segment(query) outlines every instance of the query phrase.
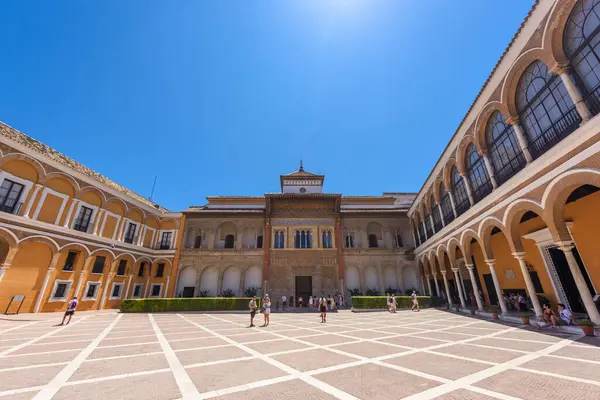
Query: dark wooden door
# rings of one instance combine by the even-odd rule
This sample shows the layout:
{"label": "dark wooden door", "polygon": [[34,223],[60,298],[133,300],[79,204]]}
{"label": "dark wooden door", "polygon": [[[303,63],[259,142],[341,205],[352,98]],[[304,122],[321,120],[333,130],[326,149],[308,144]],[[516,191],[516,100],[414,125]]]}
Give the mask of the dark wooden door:
{"label": "dark wooden door", "polygon": [[308,303],[309,298],[312,294],[312,276],[295,276],[295,301],[297,305],[299,297],[302,297],[303,301],[303,305],[306,306]]}

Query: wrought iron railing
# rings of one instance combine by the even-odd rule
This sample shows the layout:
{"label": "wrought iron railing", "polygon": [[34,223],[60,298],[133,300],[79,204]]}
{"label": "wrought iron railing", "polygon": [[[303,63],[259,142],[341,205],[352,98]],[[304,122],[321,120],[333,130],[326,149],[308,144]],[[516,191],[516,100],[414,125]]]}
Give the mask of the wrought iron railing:
{"label": "wrought iron railing", "polygon": [[15,199],[8,199],[5,197],[0,197],[0,211],[12,214],[18,215],[20,211],[23,204],[23,202],[19,202]]}
{"label": "wrought iron railing", "polygon": [[568,112],[544,131],[529,144],[530,151],[533,158],[538,158],[543,154],[577,129],[581,121],[580,115],[574,105]]}
{"label": "wrought iron railing", "polygon": [[498,185],[502,185],[503,183],[507,181],[515,175],[524,168],[527,162],[522,152],[518,152],[512,159],[496,172],[496,180]]}
{"label": "wrought iron railing", "polygon": [[493,187],[490,181],[488,180],[478,187],[474,187],[473,190],[473,194],[472,192],[474,202],[476,203],[483,199],[485,197],[492,192],[493,188]]}

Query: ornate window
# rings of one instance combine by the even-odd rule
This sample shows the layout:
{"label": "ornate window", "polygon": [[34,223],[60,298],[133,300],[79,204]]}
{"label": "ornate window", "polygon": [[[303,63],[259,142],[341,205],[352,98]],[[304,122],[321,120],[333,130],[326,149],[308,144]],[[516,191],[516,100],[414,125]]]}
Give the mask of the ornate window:
{"label": "ornate window", "polygon": [[344,238],[344,246],[347,248],[352,248],[356,247],[355,237],[355,233],[353,231],[349,231],[345,233]]}
{"label": "ornate window", "polygon": [[521,77],[517,88],[516,99],[517,110],[524,129],[528,137],[530,151],[533,157],[537,158],[575,130],[579,125],[581,119],[560,77],[549,72],[547,66],[539,60],[530,64]]}
{"label": "ornate window", "polygon": [[455,217],[454,214],[450,197],[449,193],[447,192],[443,183],[441,183],[439,189],[439,198],[441,199],[440,203],[441,211],[443,215],[444,222],[446,225],[453,221]]}
{"label": "ornate window", "polygon": [[435,232],[439,232],[443,227],[443,225],[441,215],[441,210],[437,203],[435,201],[433,196],[431,196],[432,213],[431,213],[433,220],[434,227],[433,227]]}
{"label": "ornate window", "polygon": [[224,248],[234,248],[235,239],[234,235],[230,234],[228,235],[226,235],[225,238]]}
{"label": "ornate window", "polygon": [[333,248],[332,238],[332,234],[331,231],[323,231],[322,234],[322,244],[323,248],[329,248],[329,249]]}
{"label": "ornate window", "polygon": [[378,246],[378,244],[377,235],[373,234],[369,234],[368,237],[368,242],[369,248],[377,248]]}
{"label": "ornate window", "polygon": [[296,230],[295,235],[295,248],[311,248],[312,246],[312,238],[311,231],[309,230]]}
{"label": "ornate window", "polygon": [[415,242],[416,240],[415,246],[417,246],[421,244],[421,243],[418,230],[416,226],[414,228],[414,233],[413,231]]}
{"label": "ornate window", "polygon": [[462,215],[470,206],[468,195],[466,189],[464,179],[460,175],[456,167],[453,167],[451,175],[453,182],[452,191],[455,204],[456,211],[458,216]]}
{"label": "ornate window", "polygon": [[424,243],[426,241],[425,230],[422,220],[417,216],[417,223],[418,227],[419,239],[420,243]]}
{"label": "ornate window", "polygon": [[491,162],[495,171],[497,183],[500,185],[505,182],[517,173],[526,165],[526,161],[516,137],[513,126],[506,123],[502,113],[495,111],[488,120],[485,131],[486,143],[490,153]]}
{"label": "ornate window", "polygon": [[485,164],[484,159],[478,153],[474,145],[470,144],[467,150],[466,159],[466,164],[468,173],[469,181],[471,185],[473,197],[475,202],[479,201],[491,192],[493,188]]}
{"label": "ornate window", "polygon": [[194,246],[194,248],[201,248],[202,242],[202,236],[199,235],[195,237]]}
{"label": "ornate window", "polygon": [[596,0],[579,0],[572,10],[565,27],[563,41],[564,49],[572,67],[572,73],[578,86],[583,93],[585,100],[593,114],[597,114],[600,110],[600,2]]}
{"label": "ornate window", "polygon": [[275,231],[274,236],[274,248],[278,248],[280,249],[285,248],[285,238],[284,231]]}
{"label": "ornate window", "polygon": [[425,211],[424,221],[425,223],[427,238],[429,238],[433,236],[433,227],[431,224],[431,219],[429,214]]}

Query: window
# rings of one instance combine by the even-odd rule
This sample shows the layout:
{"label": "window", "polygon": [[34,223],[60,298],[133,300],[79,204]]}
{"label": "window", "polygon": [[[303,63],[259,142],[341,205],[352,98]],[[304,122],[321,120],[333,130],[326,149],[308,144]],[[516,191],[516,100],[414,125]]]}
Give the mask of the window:
{"label": "window", "polygon": [[600,31],[600,3],[596,1],[580,1],[573,8],[565,26],[563,41],[564,48],[572,69],[572,74],[586,101],[592,113],[597,114],[600,110]]}
{"label": "window", "polygon": [[14,182],[8,179],[5,179],[0,187],[0,211],[9,213],[14,214],[18,214],[22,205],[19,201],[24,188],[24,185]]}
{"label": "window", "polygon": [[145,262],[141,262],[139,268],[138,273],[138,277],[143,277],[144,275],[144,269],[146,264]]}
{"label": "window", "polygon": [[455,217],[454,214],[450,197],[449,193],[447,192],[443,183],[441,183],[439,189],[440,205],[445,225],[446,225],[453,221]]}
{"label": "window", "polygon": [[368,242],[369,248],[377,248],[378,246],[378,240],[376,235],[374,234],[369,234],[368,237]]}
{"label": "window", "polygon": [[122,289],[123,285],[122,283],[113,283],[110,299],[114,299],[121,298]]}
{"label": "window", "polygon": [[443,223],[441,217],[441,209],[439,205],[437,204],[432,196],[431,200],[432,208],[432,212],[433,224],[434,232],[439,232],[443,227]]}
{"label": "window", "polygon": [[136,236],[137,224],[130,222],[128,224],[127,230],[124,237],[124,242],[127,243],[133,244],[136,238]]}
{"label": "window", "polygon": [[81,206],[79,213],[73,224],[73,229],[79,231],[84,232],[88,232],[91,228],[91,218],[93,213],[93,209],[89,208],[90,207]]}
{"label": "window", "polygon": [[395,246],[396,248],[400,248],[404,247],[402,238],[401,233],[397,232],[394,237],[395,241]]}
{"label": "window", "polygon": [[143,284],[135,284],[134,287],[133,291],[132,298],[140,298],[142,295]]}
{"label": "window", "polygon": [[429,238],[433,236],[433,227],[431,224],[431,219],[429,214],[428,214],[426,210],[425,213],[424,219],[427,236],[427,238]]}
{"label": "window", "polygon": [[323,248],[333,248],[332,238],[332,234],[331,231],[323,231],[322,234],[322,244]]}
{"label": "window", "polygon": [[260,234],[257,238],[257,248],[262,248],[263,246],[263,236],[261,235]]}
{"label": "window", "polygon": [[470,204],[464,181],[458,172],[457,168],[453,167],[451,176],[453,177],[453,194],[457,215],[459,216],[469,209]]}
{"label": "window", "polygon": [[476,150],[475,146],[471,143],[467,149],[466,158],[467,158],[466,162],[468,178],[471,185],[472,193],[474,202],[478,202],[490,193],[493,188],[483,159]]}
{"label": "window", "polygon": [[235,239],[234,235],[230,234],[229,234],[225,236],[225,239],[224,248],[234,248],[235,240]]}
{"label": "window", "polygon": [[103,273],[103,269],[106,261],[106,257],[102,256],[96,256],[93,266],[92,271],[93,274],[101,274]]}
{"label": "window", "polygon": [[170,249],[171,245],[172,236],[172,232],[162,232],[159,248],[161,250],[165,250]]}
{"label": "window", "polygon": [[161,292],[162,286],[161,284],[154,284],[151,286],[151,290],[150,297],[159,297]]}
{"label": "window", "polygon": [[202,242],[202,236],[198,235],[199,236],[196,236],[194,243],[194,248],[201,248]]}
{"label": "window", "polygon": [[417,226],[419,239],[420,243],[424,243],[426,240],[427,239],[425,235],[425,228],[424,228],[422,220],[417,216]]}
{"label": "window", "polygon": [[159,277],[163,277],[164,273],[165,264],[163,263],[159,263],[157,267],[156,277],[161,278]]}
{"label": "window", "polygon": [[283,231],[275,231],[274,242],[274,248],[277,248],[282,249],[280,248],[285,248],[285,236]]}
{"label": "window", "polygon": [[415,245],[417,246],[421,244],[421,241],[419,235],[418,229],[415,227],[413,232],[414,238],[416,242]]}
{"label": "window", "polygon": [[100,285],[100,283],[98,282],[88,282],[84,298],[85,299],[91,300],[96,299]]}
{"label": "window", "polygon": [[50,301],[66,301],[71,287],[72,281],[56,280],[54,286],[54,287]]}
{"label": "window", "polygon": [[312,235],[310,230],[297,230],[295,233],[295,248],[311,248],[312,246]]}
{"label": "window", "polygon": [[516,137],[513,126],[506,123],[503,116],[499,111],[495,111],[488,120],[485,133],[486,141],[490,154],[490,158],[494,169],[497,182],[500,185],[512,177],[526,165],[526,161]]}
{"label": "window", "polygon": [[118,269],[117,270],[117,274],[118,276],[122,276],[125,275],[126,272],[127,260],[123,259],[119,261]]}
{"label": "window", "polygon": [[69,251],[63,267],[63,271],[73,271],[78,253],[76,252]]}
{"label": "window", "polygon": [[346,248],[354,248],[355,246],[355,236],[354,232],[347,232],[344,239],[344,244]]}
{"label": "window", "polygon": [[549,72],[547,67],[543,62],[538,60],[529,65],[521,77],[518,84],[516,96],[516,106],[524,130],[528,137],[530,151],[533,157],[537,158],[575,130],[579,125],[581,119],[560,77]]}

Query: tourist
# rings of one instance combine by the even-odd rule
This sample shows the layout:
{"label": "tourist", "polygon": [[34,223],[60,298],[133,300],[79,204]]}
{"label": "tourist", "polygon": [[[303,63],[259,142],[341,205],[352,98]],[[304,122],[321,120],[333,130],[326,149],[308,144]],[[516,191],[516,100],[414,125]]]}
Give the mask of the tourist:
{"label": "tourist", "polygon": [[268,326],[270,321],[271,303],[270,299],[267,294],[267,296],[264,301],[263,308],[264,324],[261,326],[264,327]]}
{"label": "tourist", "polygon": [[284,294],[282,297],[282,306],[284,312],[286,309],[287,302],[287,298]]}
{"label": "tourist", "polygon": [[420,311],[419,308],[418,298],[415,290],[413,290],[411,297],[413,305],[411,309],[413,311]]}
{"label": "tourist", "polygon": [[340,307],[343,308],[344,306],[344,298],[340,293]]}
{"label": "tourist", "polygon": [[390,293],[386,293],[386,303],[388,311],[388,312],[392,312],[391,311],[392,302]]}
{"label": "tourist", "polygon": [[561,325],[575,325],[574,321],[573,320],[573,315],[571,311],[567,309],[565,305],[559,302],[558,307],[560,320],[557,322]]}
{"label": "tourist", "polygon": [[295,307],[294,298],[295,297],[291,296],[289,298],[289,303],[290,309],[291,307],[293,311],[295,311]]}
{"label": "tourist", "polygon": [[276,311],[278,312],[280,308],[280,296],[277,296],[276,301]]}
{"label": "tourist", "polygon": [[309,298],[309,309],[312,310],[313,308],[313,298],[312,294]]}
{"label": "tourist", "polygon": [[557,328],[558,320],[554,312],[547,304],[543,304],[543,313],[542,318],[544,322],[540,323],[539,327],[541,328],[545,327],[550,326],[553,328]]}
{"label": "tourist", "polygon": [[394,294],[392,294],[392,298],[391,311],[392,313],[396,313],[397,305],[397,300]]}
{"label": "tourist", "polygon": [[319,308],[321,320],[321,324],[322,323],[326,322],[326,316],[327,310],[326,299],[323,297],[322,296],[319,300]]}
{"label": "tourist", "polygon": [[303,299],[300,295],[298,298],[298,304],[300,309],[302,309],[303,305]]}
{"label": "tourist", "polygon": [[250,327],[254,327],[253,321],[256,314],[257,303],[256,302],[256,296],[253,296],[252,300],[249,302],[250,316],[251,317],[250,322]]}
{"label": "tourist", "polygon": [[71,319],[75,312],[76,308],[78,305],[78,301],[76,296],[74,296],[72,300],[69,301],[67,309],[63,317],[62,322],[58,325],[64,325],[66,317],[68,316],[68,320],[66,324],[67,326],[71,320]]}
{"label": "tourist", "polygon": [[521,293],[519,293],[518,298],[518,310],[523,312],[527,311],[528,307],[527,306],[527,300],[523,294]]}

